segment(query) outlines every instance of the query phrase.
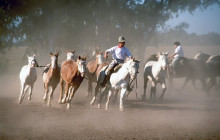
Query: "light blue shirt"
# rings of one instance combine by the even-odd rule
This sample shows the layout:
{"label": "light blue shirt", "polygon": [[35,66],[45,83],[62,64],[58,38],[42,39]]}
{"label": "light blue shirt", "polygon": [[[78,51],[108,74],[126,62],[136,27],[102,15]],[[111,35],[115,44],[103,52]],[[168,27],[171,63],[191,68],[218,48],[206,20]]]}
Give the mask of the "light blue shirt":
{"label": "light blue shirt", "polygon": [[118,59],[125,60],[127,56],[128,57],[132,57],[132,55],[130,51],[125,47],[118,48],[120,47],[116,46],[115,46],[105,51],[112,54],[113,59]]}

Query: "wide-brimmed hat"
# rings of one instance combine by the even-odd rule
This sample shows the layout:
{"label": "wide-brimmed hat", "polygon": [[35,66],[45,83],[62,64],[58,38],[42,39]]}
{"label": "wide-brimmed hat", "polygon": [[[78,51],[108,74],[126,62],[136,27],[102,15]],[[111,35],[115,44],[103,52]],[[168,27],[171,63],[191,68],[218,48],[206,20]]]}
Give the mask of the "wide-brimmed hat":
{"label": "wide-brimmed hat", "polygon": [[121,35],[118,39],[118,42],[125,42],[125,38],[122,36]]}
{"label": "wide-brimmed hat", "polygon": [[179,46],[180,44],[179,40],[178,42],[177,40],[176,43],[175,41],[173,45],[175,45]]}

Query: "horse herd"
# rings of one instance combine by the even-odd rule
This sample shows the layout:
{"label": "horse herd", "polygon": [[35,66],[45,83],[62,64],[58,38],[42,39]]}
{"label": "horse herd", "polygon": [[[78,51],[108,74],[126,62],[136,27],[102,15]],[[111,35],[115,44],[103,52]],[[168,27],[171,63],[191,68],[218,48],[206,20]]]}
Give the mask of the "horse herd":
{"label": "horse herd", "polygon": [[[96,59],[89,61],[86,66],[86,57],[79,56],[75,61],[75,51],[66,51],[67,55],[67,59],[61,64],[61,68],[58,64],[58,59],[59,53],[54,54],[50,52],[51,63],[45,66],[39,66],[34,54],[33,56],[28,56],[28,65],[23,66],[20,72],[19,78],[20,76],[21,89],[18,101],[20,105],[26,93],[29,92],[28,100],[31,100],[32,93],[34,84],[37,79],[37,74],[36,67],[45,67],[43,72],[44,94],[43,99],[50,107],[53,93],[59,83],[60,85],[60,94],[58,103],[67,105],[68,110],[71,106],[71,100],[84,79],[88,79],[88,89],[87,96],[93,97],[89,105],[94,105],[98,98],[98,108],[101,108],[101,103],[104,96],[108,96],[105,107],[106,111],[108,108],[110,99],[112,94],[117,95],[120,90],[119,110],[123,111],[124,98],[127,91],[127,87],[136,79],[139,67],[140,60],[132,59],[127,59],[124,64],[117,66],[106,85],[103,88],[100,84],[104,77],[105,72],[110,62],[104,60],[103,52],[95,52]],[[159,52],[156,56],[156,54],[152,55],[148,58],[144,68],[144,93],[142,96],[142,100],[146,100],[146,89],[148,81],[151,80],[151,86],[150,99],[155,99],[156,89],[157,82],[161,84],[163,90],[160,99],[163,99],[165,92],[167,88],[166,83],[166,79],[168,79],[171,85],[173,82],[173,78],[180,78],[185,77],[185,82],[183,86],[184,87],[190,79],[194,85],[196,80],[200,80],[202,84],[202,88],[206,93],[214,86],[218,86],[216,82],[216,77],[220,76],[220,55],[212,56],[202,53],[197,54],[193,59],[183,58],[179,65],[179,71],[177,76],[172,74],[168,58],[168,53],[163,53]],[[95,92],[93,96],[92,92],[92,83],[96,82]]]}

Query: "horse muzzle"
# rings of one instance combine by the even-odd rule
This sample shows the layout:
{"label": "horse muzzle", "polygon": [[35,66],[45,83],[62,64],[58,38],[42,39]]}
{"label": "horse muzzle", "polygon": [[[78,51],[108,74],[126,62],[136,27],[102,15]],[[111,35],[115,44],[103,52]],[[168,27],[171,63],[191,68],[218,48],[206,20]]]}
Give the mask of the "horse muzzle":
{"label": "horse muzzle", "polygon": [[81,72],[81,77],[85,78],[85,72],[83,72],[82,74]]}

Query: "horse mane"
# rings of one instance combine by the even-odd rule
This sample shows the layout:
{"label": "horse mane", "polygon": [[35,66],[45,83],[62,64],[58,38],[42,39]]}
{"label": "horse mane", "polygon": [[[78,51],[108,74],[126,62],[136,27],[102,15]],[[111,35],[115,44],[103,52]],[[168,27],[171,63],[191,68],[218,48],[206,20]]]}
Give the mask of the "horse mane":
{"label": "horse mane", "polygon": [[158,55],[154,54],[152,54],[151,56],[150,54],[150,58],[149,56],[146,61],[144,67],[146,64],[147,63],[150,61],[158,61]]}

